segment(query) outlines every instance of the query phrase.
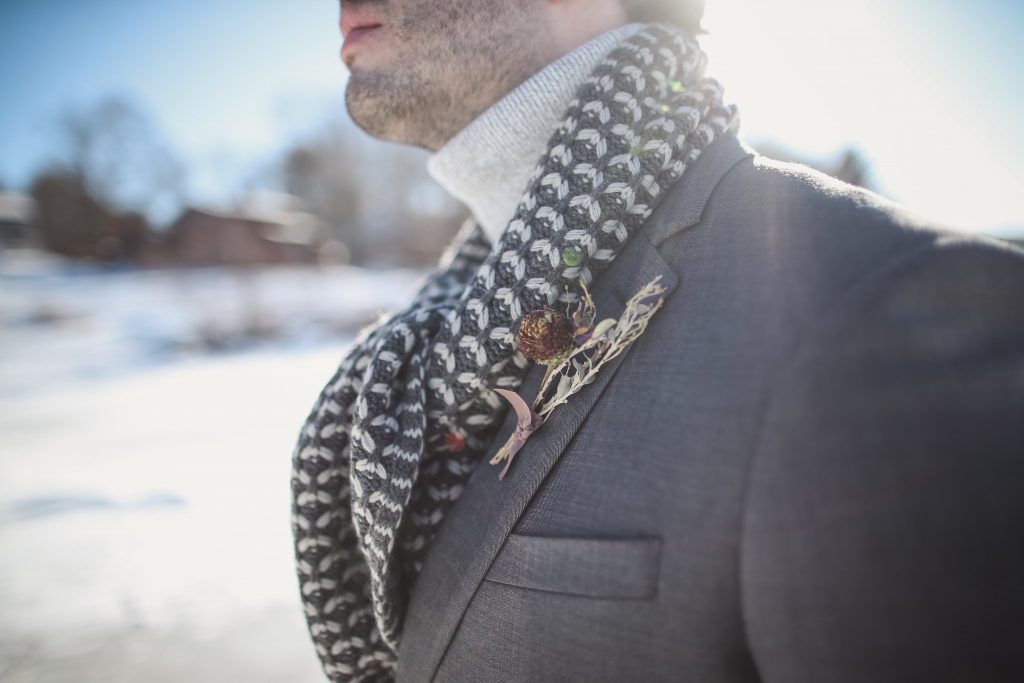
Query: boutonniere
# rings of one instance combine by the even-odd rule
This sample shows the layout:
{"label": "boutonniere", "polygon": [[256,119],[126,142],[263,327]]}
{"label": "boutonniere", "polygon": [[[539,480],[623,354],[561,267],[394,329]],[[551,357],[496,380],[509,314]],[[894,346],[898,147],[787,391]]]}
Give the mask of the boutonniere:
{"label": "boutonniere", "polygon": [[516,392],[500,388],[493,389],[508,401],[517,414],[517,425],[507,441],[489,462],[493,465],[508,460],[498,477],[503,480],[515,455],[557,407],[594,380],[600,368],[620,354],[645,330],[650,319],[663,303],[665,290],[659,275],[633,295],[619,318],[605,318],[595,324],[596,312],[592,297],[581,277],[582,295],[575,311],[570,315],[553,308],[545,307],[526,313],[518,323],[518,348],[529,360],[548,366],[532,406]]}

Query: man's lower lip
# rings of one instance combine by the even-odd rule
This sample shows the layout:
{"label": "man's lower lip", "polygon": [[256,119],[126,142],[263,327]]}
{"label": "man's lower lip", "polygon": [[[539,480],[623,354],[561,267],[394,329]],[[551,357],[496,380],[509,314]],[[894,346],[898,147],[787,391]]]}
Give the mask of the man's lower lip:
{"label": "man's lower lip", "polygon": [[342,49],[342,57],[343,59],[355,44],[380,27],[379,25],[377,26],[363,27],[352,29],[345,38]]}

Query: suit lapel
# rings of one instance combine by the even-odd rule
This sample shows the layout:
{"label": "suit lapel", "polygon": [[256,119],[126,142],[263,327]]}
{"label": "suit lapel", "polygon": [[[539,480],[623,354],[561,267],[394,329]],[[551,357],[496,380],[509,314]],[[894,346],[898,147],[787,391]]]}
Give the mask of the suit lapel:
{"label": "suit lapel", "polygon": [[[472,597],[507,538],[535,494],[586,419],[631,349],[627,347],[621,354],[601,368],[594,381],[557,408],[517,454],[504,480],[497,479],[503,464],[492,465],[488,462],[514,429],[515,416],[511,409],[491,446],[468,481],[457,502],[448,513],[431,546],[408,605],[400,648],[398,682],[431,681]],[[638,234],[633,236],[592,288],[598,319],[620,316],[628,299],[645,284],[659,276],[669,298],[680,279],[654,246],[668,236],[670,227],[680,230],[696,222],[714,183],[735,162],[747,155],[731,135],[721,139],[727,145],[712,145],[701,158],[710,155],[705,165],[698,162],[692,170],[702,169],[704,173],[665,199]],[[542,366],[532,365],[519,392],[528,402],[533,400],[545,370]],[[693,205],[700,206],[694,219]],[[660,311],[651,320],[656,325]]]}

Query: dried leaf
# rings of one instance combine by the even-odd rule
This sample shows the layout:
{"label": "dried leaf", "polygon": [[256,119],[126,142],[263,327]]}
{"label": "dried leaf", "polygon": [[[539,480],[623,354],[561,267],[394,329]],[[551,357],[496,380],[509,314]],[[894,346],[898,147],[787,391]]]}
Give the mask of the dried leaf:
{"label": "dried leaf", "polygon": [[616,325],[617,321],[612,318],[607,318],[598,323],[593,330],[592,337],[598,338],[605,337],[610,330]]}
{"label": "dried leaf", "polygon": [[523,398],[515,392],[509,390],[498,388],[493,389],[508,400],[516,413],[519,424],[529,424],[534,411]]}

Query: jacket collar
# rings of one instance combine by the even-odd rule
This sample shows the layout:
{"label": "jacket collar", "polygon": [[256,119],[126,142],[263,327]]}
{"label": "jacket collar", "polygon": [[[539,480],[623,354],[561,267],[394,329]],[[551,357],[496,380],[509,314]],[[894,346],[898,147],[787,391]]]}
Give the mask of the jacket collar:
{"label": "jacket collar", "polygon": [[741,160],[758,153],[733,131],[714,141],[683,174],[678,187],[674,187],[645,225],[645,229],[651,241],[657,246],[672,234],[695,225],[702,216],[708,201],[718,183],[728,170]]}
{"label": "jacket collar", "polygon": [[[557,409],[520,450],[503,481],[496,476],[503,465],[490,465],[489,460],[514,429],[515,415],[510,410],[492,445],[471,476],[459,498],[446,517],[430,547],[409,602],[398,655],[398,683],[431,681],[473,596],[507,538],[531,500],[605,390],[632,347],[628,349],[606,364],[593,382]],[[718,180],[737,162],[754,152],[729,133],[710,145],[679,182],[687,184],[674,188],[591,288],[599,318],[621,315],[629,298],[646,283],[660,275],[668,298],[677,287],[680,279],[655,246],[672,234],[697,223]],[[543,366],[533,365],[519,391],[525,398],[532,401],[543,376]]]}

